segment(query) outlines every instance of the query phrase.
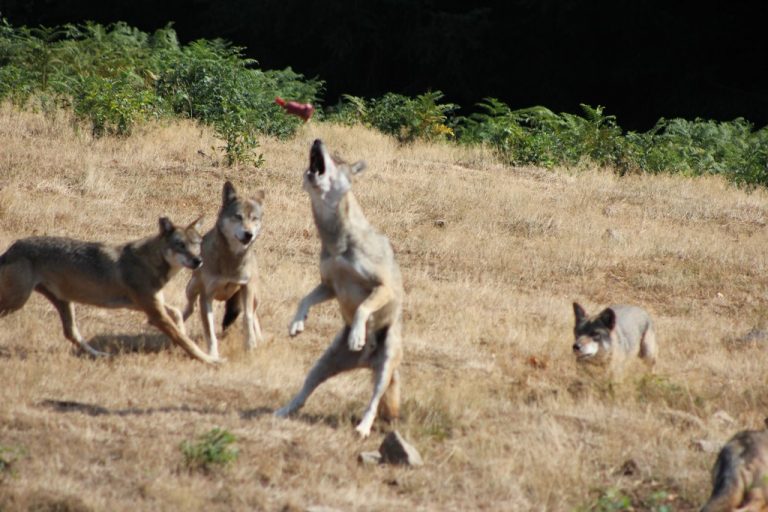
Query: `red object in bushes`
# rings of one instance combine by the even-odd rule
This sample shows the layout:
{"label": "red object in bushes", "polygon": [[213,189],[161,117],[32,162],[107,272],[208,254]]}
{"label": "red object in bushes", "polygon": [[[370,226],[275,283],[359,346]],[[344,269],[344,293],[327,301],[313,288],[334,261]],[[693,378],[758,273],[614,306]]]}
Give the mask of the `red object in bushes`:
{"label": "red object in bushes", "polygon": [[274,101],[283,108],[287,113],[298,116],[306,122],[311,118],[315,110],[314,106],[308,103],[303,104],[293,101],[287,101],[277,96]]}

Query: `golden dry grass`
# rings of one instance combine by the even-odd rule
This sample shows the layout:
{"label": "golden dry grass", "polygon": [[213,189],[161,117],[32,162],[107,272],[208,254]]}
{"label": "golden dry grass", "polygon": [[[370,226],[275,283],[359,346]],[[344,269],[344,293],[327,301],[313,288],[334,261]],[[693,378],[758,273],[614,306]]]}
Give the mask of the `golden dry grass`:
{"label": "golden dry grass", "polygon": [[[606,170],[554,171],[501,167],[485,152],[438,145],[402,147],[371,131],[310,123],[291,141],[262,141],[267,164],[261,170],[219,168],[210,148],[218,143],[209,131],[190,123],[151,126],[128,138],[95,140],[74,131],[65,113],[53,119],[4,107],[0,114],[0,251],[15,239],[33,234],[61,235],[119,243],[151,234],[161,214],[186,223],[202,212],[212,226],[226,176],[244,191],[267,190],[265,230],[258,242],[262,302],[260,316],[268,341],[251,354],[243,354],[240,326],[221,342],[228,363],[220,368],[206,367],[166,344],[138,313],[77,307],[80,330],[98,346],[147,346],[98,362],[74,355],[52,307],[36,294],[21,312],[0,319],[0,447],[22,453],[0,475],[0,510],[59,506],[59,510],[302,510],[313,507],[341,510],[569,510],[588,507],[612,487],[633,498],[637,509],[652,508],[655,493],[665,491],[674,510],[692,510],[706,499],[714,454],[695,449],[695,440],[724,441],[738,429],[760,426],[768,408],[766,345],[725,343],[765,323],[767,193],[738,191],[720,180],[662,176],[617,177]],[[397,428],[419,448],[427,464],[421,469],[358,466],[356,454],[377,448],[388,426],[379,423],[370,440],[358,441],[352,428],[370,395],[370,376],[362,371],[335,378],[319,388],[296,419],[278,420],[270,414],[298,389],[307,370],[340,326],[340,316],[331,302],[312,311],[306,332],[291,340],[286,329],[298,300],[316,284],[319,245],[301,180],[311,140],[317,136],[346,159],[366,158],[370,167],[354,187],[368,219],[391,238],[404,274],[407,297],[405,306],[404,415]],[[576,367],[570,353],[573,299],[592,310],[612,302],[643,304],[656,319],[661,354],[655,378],[644,376],[642,364],[632,364],[623,382],[611,384]],[[240,457],[232,466],[207,474],[186,470],[179,445],[218,426],[236,434]],[[182,307],[186,273],[167,286],[166,300]],[[196,341],[202,338],[196,315],[187,327]]]}

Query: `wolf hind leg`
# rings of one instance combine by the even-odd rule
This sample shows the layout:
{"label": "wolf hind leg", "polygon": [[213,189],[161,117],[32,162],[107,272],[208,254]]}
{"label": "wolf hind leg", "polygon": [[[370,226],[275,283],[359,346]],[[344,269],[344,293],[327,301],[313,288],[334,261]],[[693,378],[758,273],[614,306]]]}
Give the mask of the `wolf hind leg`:
{"label": "wolf hind leg", "polygon": [[59,313],[61,319],[65,337],[78,348],[84,351],[93,357],[102,357],[110,355],[93,348],[84,341],[75,323],[74,309],[72,303],[60,299],[54,295],[48,290],[42,286],[38,286],[36,290],[46,297],[52,303]]}
{"label": "wolf hind leg", "polygon": [[392,378],[379,404],[378,413],[379,417],[385,420],[391,421],[399,419],[400,405],[400,374],[399,369],[395,369],[392,374]]}
{"label": "wolf hind leg", "polygon": [[651,370],[654,368],[657,356],[657,343],[655,331],[652,325],[649,325],[641,339],[639,356]]}
{"label": "wolf hind leg", "polygon": [[310,370],[301,389],[287,405],[277,410],[274,414],[279,417],[285,417],[295,412],[302,407],[308,398],[318,386],[329,378],[345,371],[361,367],[361,358],[359,353],[348,351],[347,342],[350,330],[350,326],[345,326],[336,336],[330,345]]}
{"label": "wolf hind leg", "polygon": [[[362,438],[368,438],[380,404],[384,403],[388,413],[399,414],[399,376],[397,372],[402,356],[402,347],[400,325],[396,323],[380,331],[381,335],[377,337],[377,351],[371,364],[374,375],[374,387],[371,399],[356,430]],[[381,402],[388,390],[390,394],[386,402]]]}

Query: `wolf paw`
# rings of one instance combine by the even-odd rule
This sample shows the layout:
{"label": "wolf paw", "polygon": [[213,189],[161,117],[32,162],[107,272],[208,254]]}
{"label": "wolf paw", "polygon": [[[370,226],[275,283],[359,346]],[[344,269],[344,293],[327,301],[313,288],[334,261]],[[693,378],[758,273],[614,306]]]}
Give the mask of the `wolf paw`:
{"label": "wolf paw", "polygon": [[359,324],[353,327],[350,332],[348,340],[349,348],[352,351],[361,351],[365,344],[365,326],[363,323],[361,327]]}
{"label": "wolf paw", "polygon": [[355,428],[356,431],[362,439],[366,439],[370,435],[372,426],[369,422],[362,421]]}
{"label": "wolf paw", "polygon": [[285,418],[289,416],[292,412],[289,406],[284,406],[274,412],[274,416],[280,418]]}
{"label": "wolf paw", "polygon": [[295,336],[304,330],[304,319],[294,319],[294,321],[290,324],[289,329],[289,336]]}

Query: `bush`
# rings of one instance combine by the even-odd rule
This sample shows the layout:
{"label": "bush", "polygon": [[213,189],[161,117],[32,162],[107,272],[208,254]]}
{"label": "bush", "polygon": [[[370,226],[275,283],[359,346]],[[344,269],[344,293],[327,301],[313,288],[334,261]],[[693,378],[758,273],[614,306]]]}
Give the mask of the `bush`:
{"label": "bush", "polygon": [[159,117],[163,112],[162,102],[152,91],[144,88],[136,76],[126,72],[122,76],[115,78],[107,78],[96,76],[87,76],[82,78],[72,87],[73,93],[72,101],[75,114],[78,118],[90,120],[94,136],[101,136],[106,134],[121,135],[128,135],[135,124],[142,122],[151,117]]}
{"label": "bush", "polygon": [[238,456],[238,452],[237,448],[229,446],[236,441],[235,436],[227,431],[219,428],[215,428],[201,436],[197,442],[185,441],[181,444],[180,448],[184,456],[187,467],[191,469],[198,469],[206,471],[210,470],[215,466],[225,466],[235,461]]}
{"label": "bush", "polygon": [[425,93],[414,98],[392,93],[367,101],[358,97],[347,95],[343,96],[344,101],[329,118],[329,120],[346,124],[362,123],[394,137],[401,143],[408,143],[417,139],[428,140],[439,140],[453,138],[454,132],[448,125],[450,114],[458,108],[455,104],[442,104],[438,103],[443,97],[443,93],[439,91]]}
{"label": "bush", "polygon": [[243,163],[262,164],[263,158],[257,151],[259,134],[286,137],[292,135],[300,124],[298,119],[287,115],[273,102],[276,95],[305,102],[316,102],[323,86],[319,80],[309,80],[289,69],[264,71],[255,68],[255,61],[243,57],[243,50],[220,40],[209,41],[201,40],[182,47],[170,25],[149,34],[121,22],[106,26],[90,23],[53,28],[14,28],[5,20],[0,20],[0,99],[8,98],[18,105],[26,105],[32,96],[48,95],[72,105],[77,116],[90,122],[95,135],[127,135],[135,124],[171,112],[211,124],[225,143],[223,147],[227,164]]}

